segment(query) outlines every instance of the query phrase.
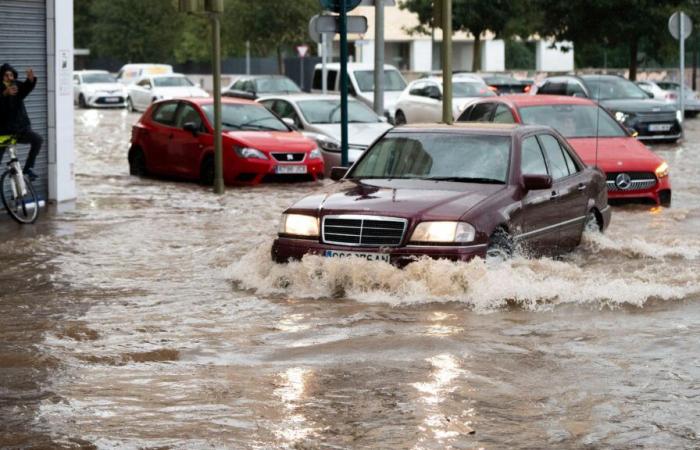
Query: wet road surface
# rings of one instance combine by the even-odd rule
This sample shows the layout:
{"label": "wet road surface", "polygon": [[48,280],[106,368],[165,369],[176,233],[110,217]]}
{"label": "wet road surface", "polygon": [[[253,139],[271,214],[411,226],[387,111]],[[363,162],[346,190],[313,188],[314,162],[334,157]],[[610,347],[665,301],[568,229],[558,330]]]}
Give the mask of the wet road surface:
{"label": "wet road surface", "polygon": [[679,145],[653,147],[670,163],[674,195],[671,209],[638,204],[614,207],[612,225],[605,235],[588,234],[579,250],[558,260],[516,258],[511,261],[456,263],[423,260],[402,271],[383,264],[312,259],[281,266],[269,261],[269,247],[277,229],[279,214],[296,199],[324,186],[314,183],[231,188],[220,198],[194,183],[129,177],[126,156],[130,126],[139,116],[121,111],[78,110],[76,116],[78,202],[66,212],[45,215],[37,225],[23,228],[0,218],[2,272],[0,278],[0,442],[4,447],[69,448],[488,448],[700,448],[700,188],[700,119],[687,122],[686,140]]}

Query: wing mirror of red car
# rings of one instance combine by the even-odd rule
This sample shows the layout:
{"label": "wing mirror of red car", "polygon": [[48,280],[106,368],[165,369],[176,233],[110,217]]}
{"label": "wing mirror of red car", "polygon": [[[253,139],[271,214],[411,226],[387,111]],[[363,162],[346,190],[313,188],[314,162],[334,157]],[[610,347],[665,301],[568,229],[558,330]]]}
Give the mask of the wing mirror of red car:
{"label": "wing mirror of red car", "polygon": [[183,130],[191,132],[196,137],[199,131],[199,126],[194,122],[187,122],[183,124]]}
{"label": "wing mirror of red car", "polygon": [[330,175],[330,178],[334,181],[338,181],[342,179],[346,174],[348,170],[348,167],[332,167]]}
{"label": "wing mirror of red car", "polygon": [[522,177],[522,186],[526,191],[535,190],[548,189],[552,187],[552,180],[551,176],[547,175],[524,174]]}

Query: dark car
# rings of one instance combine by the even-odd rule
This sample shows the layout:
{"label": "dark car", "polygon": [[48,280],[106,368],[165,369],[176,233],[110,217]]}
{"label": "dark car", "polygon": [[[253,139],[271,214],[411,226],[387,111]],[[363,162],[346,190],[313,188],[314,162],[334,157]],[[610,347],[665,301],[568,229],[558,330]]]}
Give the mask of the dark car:
{"label": "dark car", "polygon": [[253,100],[265,95],[298,93],[302,92],[298,85],[294,81],[283,75],[254,75],[250,76],[241,76],[232,84],[230,89],[221,94],[225,96],[243,98]]}
{"label": "dark car", "polygon": [[665,102],[651,99],[647,93],[630,81],[620,76],[606,75],[585,75],[581,76],[562,76],[547,78],[538,90],[536,94],[553,95],[563,95],[589,98],[596,101],[611,112],[615,119],[627,127],[637,132],[639,140],[656,140],[676,142],[682,135],[682,127],[678,119],[675,107]]}
{"label": "dark car", "polygon": [[574,248],[579,243],[586,223],[604,230],[611,219],[604,174],[597,169],[586,166],[558,133],[550,127],[495,124],[461,124],[453,125],[409,125],[392,129],[379,140],[344,174],[345,169],[335,168],[332,177],[343,179],[330,193],[305,197],[283,213],[278,237],[272,246],[272,257],[277,263],[311,254],[333,257],[355,256],[369,260],[379,260],[402,266],[422,256],[462,260],[494,254],[511,254],[516,246],[536,254],[557,253]]}

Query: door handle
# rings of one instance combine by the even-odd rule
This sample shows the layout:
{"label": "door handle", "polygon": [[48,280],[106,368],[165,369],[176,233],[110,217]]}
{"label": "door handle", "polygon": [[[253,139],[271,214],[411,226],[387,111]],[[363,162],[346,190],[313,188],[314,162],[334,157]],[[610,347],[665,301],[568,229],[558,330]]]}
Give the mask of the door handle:
{"label": "door handle", "polygon": [[586,189],[587,185],[583,183],[580,183],[577,188],[579,190],[577,191],[582,191]]}

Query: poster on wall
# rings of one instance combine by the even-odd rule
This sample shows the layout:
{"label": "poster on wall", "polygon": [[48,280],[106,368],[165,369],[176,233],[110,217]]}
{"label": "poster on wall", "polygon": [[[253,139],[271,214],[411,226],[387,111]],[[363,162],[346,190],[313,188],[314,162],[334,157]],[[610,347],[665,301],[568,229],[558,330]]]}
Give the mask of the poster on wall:
{"label": "poster on wall", "polygon": [[71,64],[72,52],[69,50],[60,50],[58,56],[58,66],[59,96],[71,96],[73,91],[72,80],[72,71]]}

